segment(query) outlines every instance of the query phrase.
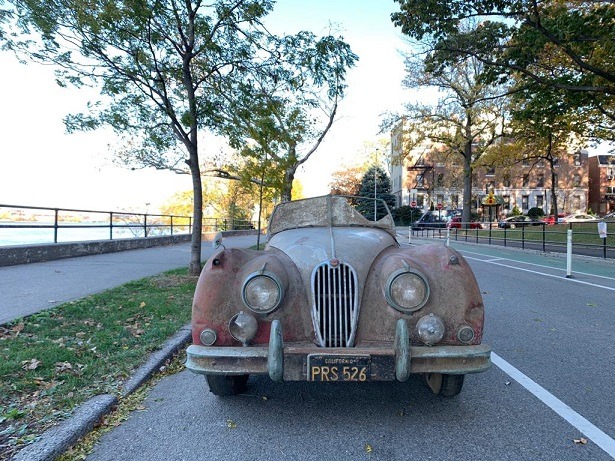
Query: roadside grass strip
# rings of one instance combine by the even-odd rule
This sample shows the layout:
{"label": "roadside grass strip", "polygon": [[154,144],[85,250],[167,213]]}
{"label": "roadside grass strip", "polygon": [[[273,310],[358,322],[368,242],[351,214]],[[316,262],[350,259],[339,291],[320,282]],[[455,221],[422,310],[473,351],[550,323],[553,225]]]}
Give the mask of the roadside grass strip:
{"label": "roadside grass strip", "polygon": [[122,385],[139,366],[170,337],[190,321],[192,300],[197,278],[188,275],[184,268],[125,284],[119,287],[47,310],[0,326],[0,460],[9,458],[25,445],[33,441],[46,430],[69,416],[76,407],[94,395],[105,394],[120,395]]}

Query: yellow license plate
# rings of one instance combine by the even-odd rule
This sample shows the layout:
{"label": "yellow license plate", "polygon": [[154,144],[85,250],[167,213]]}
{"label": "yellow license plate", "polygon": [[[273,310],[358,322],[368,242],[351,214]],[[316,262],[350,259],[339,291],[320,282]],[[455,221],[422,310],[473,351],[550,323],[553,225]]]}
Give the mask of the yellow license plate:
{"label": "yellow license plate", "polygon": [[371,369],[371,358],[368,356],[352,356],[321,354],[312,354],[308,356],[307,365],[307,377],[308,381],[316,381],[323,382],[327,381],[360,382],[370,381]]}

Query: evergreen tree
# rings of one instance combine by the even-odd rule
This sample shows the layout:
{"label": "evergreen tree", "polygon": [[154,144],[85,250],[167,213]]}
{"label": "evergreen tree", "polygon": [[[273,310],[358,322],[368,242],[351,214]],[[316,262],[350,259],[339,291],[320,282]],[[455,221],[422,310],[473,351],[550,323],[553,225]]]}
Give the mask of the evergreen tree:
{"label": "evergreen tree", "polygon": [[371,166],[362,177],[359,189],[359,196],[368,198],[373,200],[360,200],[356,206],[363,216],[370,220],[374,220],[374,210],[376,210],[377,220],[380,219],[386,215],[386,209],[382,202],[377,202],[374,207],[374,198],[384,201],[389,208],[395,207],[396,197],[390,193],[391,189],[390,179],[385,171],[380,166]]}

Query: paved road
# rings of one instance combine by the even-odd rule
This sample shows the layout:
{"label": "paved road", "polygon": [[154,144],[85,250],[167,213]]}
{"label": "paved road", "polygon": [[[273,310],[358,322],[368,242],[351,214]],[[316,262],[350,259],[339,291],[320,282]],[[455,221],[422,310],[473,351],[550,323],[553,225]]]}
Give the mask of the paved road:
{"label": "paved road", "polygon": [[[118,286],[129,281],[153,275],[176,268],[188,266],[190,259],[190,243],[184,244],[87,256],[16,266],[0,267],[0,324],[50,308],[62,303],[74,300]],[[256,235],[225,238],[224,243],[226,247],[248,247],[256,244]],[[214,251],[209,241],[202,244],[202,259],[206,259]]]}
{"label": "paved road", "polygon": [[[486,303],[485,343],[492,345],[494,366],[485,373],[468,376],[462,394],[453,400],[434,397],[418,376],[406,382],[355,384],[333,383],[275,383],[265,376],[250,377],[248,393],[230,398],[218,398],[206,391],[203,378],[186,371],[164,378],[152,390],[141,410],[133,412],[126,422],[104,436],[87,460],[92,461],[112,461],[120,456],[130,459],[198,461],[204,459],[229,460],[415,460],[419,461],[465,459],[532,461],[610,461],[615,459],[615,403],[612,388],[615,358],[612,352],[615,327],[615,265],[598,260],[575,260],[575,278],[565,278],[566,259],[534,252],[482,246],[455,244],[473,267]],[[584,438],[587,443],[574,443]]]}

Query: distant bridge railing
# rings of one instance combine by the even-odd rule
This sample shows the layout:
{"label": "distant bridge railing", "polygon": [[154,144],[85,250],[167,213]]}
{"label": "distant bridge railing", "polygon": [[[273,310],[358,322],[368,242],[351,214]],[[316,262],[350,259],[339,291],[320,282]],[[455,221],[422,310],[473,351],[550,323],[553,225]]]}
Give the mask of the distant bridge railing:
{"label": "distant bridge railing", "polygon": [[128,212],[54,208],[0,204],[0,246],[36,243],[52,243],[74,241],[106,240],[187,234],[192,234],[192,217],[188,216],[155,214]]}
{"label": "distant bridge railing", "polygon": [[[103,240],[109,240],[191,234],[193,229],[193,220],[191,216],[155,214],[130,212],[55,208],[0,204],[0,246]],[[243,219],[235,219],[231,217],[215,218],[203,218],[202,232],[215,232],[231,230],[251,230],[256,228],[256,222]]]}

